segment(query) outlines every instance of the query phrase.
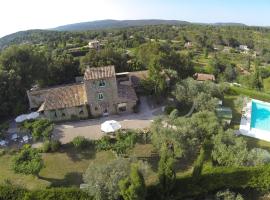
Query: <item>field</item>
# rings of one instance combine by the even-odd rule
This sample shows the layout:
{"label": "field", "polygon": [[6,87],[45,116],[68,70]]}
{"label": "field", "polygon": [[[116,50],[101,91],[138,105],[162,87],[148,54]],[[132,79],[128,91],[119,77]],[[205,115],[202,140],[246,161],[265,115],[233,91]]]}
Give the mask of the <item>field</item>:
{"label": "field", "polygon": [[82,180],[82,175],[89,165],[94,163],[96,164],[105,163],[114,158],[115,157],[112,152],[108,151],[104,152],[96,152],[90,151],[82,153],[78,153],[72,149],[68,148],[64,148],[61,152],[51,153],[47,153],[43,154],[43,156],[45,167],[41,171],[38,178],[31,175],[27,175],[15,174],[12,169],[12,154],[8,153],[0,157],[0,183],[5,183],[9,182],[15,185],[21,186],[25,187],[29,189],[34,189],[43,188],[51,186],[79,186]]}

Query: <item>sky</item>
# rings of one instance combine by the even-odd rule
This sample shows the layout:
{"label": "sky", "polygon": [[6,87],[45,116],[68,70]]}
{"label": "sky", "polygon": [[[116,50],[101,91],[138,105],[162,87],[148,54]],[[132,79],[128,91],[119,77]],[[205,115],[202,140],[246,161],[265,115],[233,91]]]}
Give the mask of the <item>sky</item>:
{"label": "sky", "polygon": [[32,29],[42,29],[53,28],[62,25],[74,23],[98,20],[107,19],[116,19],[120,20],[131,19],[167,19],[182,20],[192,22],[214,23],[215,22],[240,22],[249,25],[270,26],[270,0],[0,0],[0,37],[18,31]]}

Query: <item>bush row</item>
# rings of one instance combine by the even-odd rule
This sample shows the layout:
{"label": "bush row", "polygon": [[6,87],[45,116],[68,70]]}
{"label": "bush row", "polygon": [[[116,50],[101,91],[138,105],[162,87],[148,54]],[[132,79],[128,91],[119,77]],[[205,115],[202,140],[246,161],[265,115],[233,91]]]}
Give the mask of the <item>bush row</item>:
{"label": "bush row", "polygon": [[219,190],[228,188],[231,189],[244,189],[248,188],[257,190],[258,191],[270,191],[270,165],[264,165],[266,166],[254,167],[242,167],[236,168],[220,167],[205,169],[201,176],[194,181],[194,179],[191,175],[183,178],[178,178],[176,183],[175,192],[175,196],[183,198],[184,197],[192,197],[202,195]]}
{"label": "bush row", "polygon": [[5,186],[0,186],[0,200],[89,200],[94,199],[81,190],[76,188],[57,188],[40,190],[30,191],[20,188],[9,185],[3,185]]}

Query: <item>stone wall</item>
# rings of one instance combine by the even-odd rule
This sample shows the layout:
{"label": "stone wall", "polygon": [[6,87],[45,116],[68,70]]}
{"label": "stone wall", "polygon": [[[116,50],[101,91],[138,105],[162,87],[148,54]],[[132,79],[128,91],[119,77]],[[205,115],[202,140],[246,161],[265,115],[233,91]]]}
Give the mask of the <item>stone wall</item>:
{"label": "stone wall", "polygon": [[[117,113],[118,94],[117,87],[116,79],[117,78],[113,77],[111,78],[101,79],[105,81],[105,86],[100,88],[99,83],[102,80],[91,80],[85,81],[85,85],[86,89],[87,99],[90,109],[91,115],[94,117],[98,117],[103,115],[107,111],[108,114],[113,114]],[[98,97],[100,92],[101,93],[102,93],[104,98],[100,101]]]}
{"label": "stone wall", "polygon": [[89,114],[88,112],[87,105],[83,105],[83,106],[74,107],[70,108],[60,109],[54,110],[50,110],[44,111],[44,116],[52,121],[63,121],[79,119],[84,119],[88,118]]}

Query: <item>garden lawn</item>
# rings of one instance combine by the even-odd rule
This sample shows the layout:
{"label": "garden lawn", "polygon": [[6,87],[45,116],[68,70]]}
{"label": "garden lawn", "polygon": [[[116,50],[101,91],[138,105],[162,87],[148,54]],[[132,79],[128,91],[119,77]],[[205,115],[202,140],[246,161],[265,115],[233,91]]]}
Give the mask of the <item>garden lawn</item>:
{"label": "garden lawn", "polygon": [[258,100],[270,102],[270,94],[263,92],[258,91],[245,88],[241,87],[239,87],[231,86],[230,89],[230,93],[236,95],[242,95],[247,96],[251,98],[258,99]]}
{"label": "garden lawn", "polygon": [[62,152],[50,153],[43,154],[43,156],[45,167],[40,171],[39,178],[29,175],[15,174],[11,168],[12,160],[12,155],[8,154],[0,156],[0,184],[5,182],[9,182],[15,185],[21,186],[30,189],[37,189],[44,188],[50,186],[79,186],[82,181],[82,175],[87,168],[88,168],[89,164],[99,164],[108,162],[110,160],[115,158],[112,152],[108,151],[95,153],[91,152],[86,152],[78,154],[72,149],[67,149]]}
{"label": "garden lawn", "polygon": [[265,79],[264,78],[263,83],[265,92],[270,93],[270,77],[269,77]]}

